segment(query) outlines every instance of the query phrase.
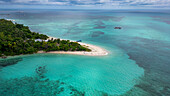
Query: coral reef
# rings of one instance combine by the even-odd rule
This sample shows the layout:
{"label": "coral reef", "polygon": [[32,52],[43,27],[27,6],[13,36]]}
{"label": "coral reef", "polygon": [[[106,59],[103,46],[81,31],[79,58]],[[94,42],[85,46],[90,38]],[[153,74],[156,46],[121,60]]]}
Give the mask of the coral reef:
{"label": "coral reef", "polygon": [[84,96],[84,92],[77,91],[79,90],[73,87],[74,86],[69,85],[64,82],[60,80],[50,80],[50,79],[45,77],[45,73],[47,72],[46,66],[40,66],[36,68],[35,71],[37,75],[33,77],[25,77],[27,76],[20,78],[16,78],[5,80],[2,79],[0,83],[0,95],[3,96],[54,96],[58,95],[63,96]]}
{"label": "coral reef", "polygon": [[20,61],[22,61],[22,58],[12,58],[8,59],[9,58],[0,60],[0,66],[4,67],[16,64]]}

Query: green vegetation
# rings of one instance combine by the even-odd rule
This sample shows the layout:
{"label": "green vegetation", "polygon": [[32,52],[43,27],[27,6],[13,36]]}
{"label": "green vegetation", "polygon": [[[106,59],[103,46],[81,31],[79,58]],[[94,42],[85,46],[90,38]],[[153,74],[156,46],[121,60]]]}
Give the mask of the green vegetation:
{"label": "green vegetation", "polygon": [[[30,54],[37,53],[37,52],[42,50],[47,52],[50,51],[91,51],[91,50],[80,45],[79,43],[75,42],[71,42],[68,40],[53,39],[53,37],[51,40],[47,40],[49,37],[46,35],[41,34],[34,32],[32,32],[30,31],[28,26],[24,26],[23,24],[19,24],[15,23],[15,24],[11,21],[6,20],[4,19],[0,19],[0,57],[3,56],[11,56],[23,54]],[[36,41],[36,39],[41,39],[41,41]],[[43,41],[46,40],[48,41]]]}

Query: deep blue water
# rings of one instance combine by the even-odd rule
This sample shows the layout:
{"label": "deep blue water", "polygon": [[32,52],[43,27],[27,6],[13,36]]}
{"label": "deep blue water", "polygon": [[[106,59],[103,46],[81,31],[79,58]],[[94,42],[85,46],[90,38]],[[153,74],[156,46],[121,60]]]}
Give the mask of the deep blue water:
{"label": "deep blue water", "polygon": [[[10,15],[0,15],[0,18],[12,19],[19,23],[29,26],[32,31],[42,33],[50,36],[74,40],[78,40],[80,39],[84,42],[100,46],[107,49],[110,53],[108,56],[100,57],[79,56],[69,55],[40,54],[25,56],[21,56],[22,60],[11,66],[2,67],[0,73],[0,79],[2,79],[0,94],[7,95],[20,95],[23,93],[29,95],[43,95],[39,93],[49,89],[48,91],[42,94],[50,94],[52,95],[57,94],[62,96],[75,94],[80,95],[84,94],[88,96],[118,95],[133,96],[170,96],[170,78],[169,74],[170,62],[170,12],[169,10],[22,10],[22,12],[19,10],[0,10],[1,14],[5,14],[9,13]],[[45,79],[50,79],[42,82],[36,79],[35,69],[40,66],[45,66],[47,72],[45,72]],[[56,86],[53,82],[57,80],[65,83],[58,86],[64,87],[64,91],[57,93],[60,87],[58,89],[52,88],[50,91],[49,86]],[[24,87],[27,91],[26,91],[21,88],[15,89],[17,84]],[[121,26],[122,30],[114,30],[115,26]],[[37,84],[34,89],[28,88],[36,84]],[[27,81],[26,85],[22,84]],[[40,88],[44,85],[44,89]],[[17,82],[23,82],[20,84]]]}

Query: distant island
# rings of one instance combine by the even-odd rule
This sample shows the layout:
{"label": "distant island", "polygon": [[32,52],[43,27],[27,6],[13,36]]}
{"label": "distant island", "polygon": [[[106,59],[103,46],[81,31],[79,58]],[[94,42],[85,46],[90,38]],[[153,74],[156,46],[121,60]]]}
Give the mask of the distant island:
{"label": "distant island", "polygon": [[30,31],[28,26],[24,26],[23,24],[19,24],[15,23],[15,24],[11,21],[10,20],[0,19],[0,57],[5,56],[11,56],[25,54],[31,54],[36,53],[39,51],[43,51],[47,52],[52,51],[91,51],[91,50],[83,46],[76,42],[71,42],[68,40],[52,39],[54,38],[47,39],[49,38],[47,35],[41,34],[34,32],[32,32]]}
{"label": "distant island", "polygon": [[0,14],[1,15],[11,15],[9,14]]}

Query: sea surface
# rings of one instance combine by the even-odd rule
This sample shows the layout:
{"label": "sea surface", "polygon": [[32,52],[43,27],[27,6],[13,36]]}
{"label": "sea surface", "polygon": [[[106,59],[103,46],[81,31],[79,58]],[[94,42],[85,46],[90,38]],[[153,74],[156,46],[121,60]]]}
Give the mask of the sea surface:
{"label": "sea surface", "polygon": [[[0,59],[0,96],[121,96],[170,96],[170,23],[170,10],[63,10],[51,10],[53,9],[45,10],[32,10],[24,9],[26,10],[12,9],[0,9],[0,18],[15,20],[14,22],[20,23],[30,27],[31,31],[37,32],[58,38],[74,40],[81,40],[86,43],[97,45],[109,51],[109,55],[96,57],[91,56],[87,56],[52,54],[37,54],[21,56],[11,57],[7,59]],[[114,27],[122,27],[122,29],[114,29]]]}

